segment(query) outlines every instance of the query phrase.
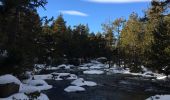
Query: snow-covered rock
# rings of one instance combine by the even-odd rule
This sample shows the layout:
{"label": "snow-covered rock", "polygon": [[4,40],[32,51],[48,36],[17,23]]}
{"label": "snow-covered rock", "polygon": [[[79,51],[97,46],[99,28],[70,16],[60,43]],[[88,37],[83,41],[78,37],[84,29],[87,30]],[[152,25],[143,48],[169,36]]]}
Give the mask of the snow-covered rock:
{"label": "snow-covered rock", "polygon": [[163,80],[167,78],[168,77],[163,75],[161,76],[157,76],[157,78],[155,79],[159,80]]}
{"label": "snow-covered rock", "polygon": [[28,96],[23,93],[17,93],[9,97],[5,98],[0,98],[0,100],[29,100]]}
{"label": "snow-covered rock", "polygon": [[90,86],[96,86],[97,84],[95,82],[89,81],[84,81],[85,85]]}
{"label": "snow-covered rock", "polygon": [[114,67],[112,68],[110,68],[109,71],[110,72],[114,74],[127,74],[131,72],[127,69],[127,70],[122,68]]}
{"label": "snow-covered rock", "polygon": [[61,64],[63,65],[59,65],[58,68],[61,69],[70,69],[74,67],[73,65],[69,65]]}
{"label": "snow-covered rock", "polygon": [[104,71],[98,70],[87,70],[82,72],[85,74],[104,74]]}
{"label": "snow-covered rock", "polygon": [[49,100],[48,96],[45,94],[41,93],[39,97],[38,96],[37,100]]}
{"label": "snow-covered rock", "polygon": [[25,93],[30,93],[39,92],[43,90],[47,90],[52,88],[52,86],[47,84],[44,80],[32,80],[30,81],[26,84],[24,84],[20,85],[20,92]]}
{"label": "snow-covered rock", "polygon": [[85,91],[85,88],[78,86],[69,86],[63,90],[66,92],[74,92],[81,91]]}
{"label": "snow-covered rock", "polygon": [[90,81],[86,81],[82,78],[78,78],[80,79],[75,80],[71,83],[72,85],[81,86],[95,86],[98,85],[94,82]]}
{"label": "snow-covered rock", "polygon": [[156,96],[152,96],[146,99],[147,100],[170,100],[170,95],[154,95]]}
{"label": "snow-covered rock", "polygon": [[92,66],[91,65],[90,69],[100,69],[104,68],[104,65],[102,64],[96,64]]}
{"label": "snow-covered rock", "polygon": [[58,70],[60,68],[56,67],[51,67],[50,65],[47,69],[46,67],[46,70]]}
{"label": "snow-covered rock", "polygon": [[87,63],[80,65],[80,67],[89,67],[95,65],[92,63]]}
{"label": "snow-covered rock", "polygon": [[45,68],[46,65],[44,64],[35,64],[35,66],[34,64],[35,68],[40,68],[41,69]]}
{"label": "snow-covered rock", "polygon": [[77,75],[73,74],[70,74],[70,77],[66,78],[69,80],[74,80],[78,78]]}
{"label": "snow-covered rock", "polygon": [[8,74],[0,76],[0,84],[4,84],[13,83],[20,85],[21,83],[21,81],[19,79],[12,75]]}
{"label": "snow-covered rock", "polygon": [[75,80],[72,82],[70,83],[73,85],[80,86],[84,86],[85,85],[84,80],[83,78],[78,78],[80,79]]}
{"label": "snow-covered rock", "polygon": [[52,79],[53,76],[50,74],[47,74],[43,75],[35,75],[33,76],[36,81],[38,79],[39,80]]}
{"label": "snow-covered rock", "polygon": [[78,69],[85,70],[89,69],[89,67],[78,67],[80,68]]}
{"label": "snow-covered rock", "polygon": [[43,80],[32,80],[28,82],[28,85],[36,86],[49,85]]}
{"label": "snow-covered rock", "polygon": [[23,93],[17,93],[9,97],[5,98],[0,98],[0,100],[49,100],[48,96],[42,93],[41,93],[39,97],[35,98],[30,98],[26,95]]}

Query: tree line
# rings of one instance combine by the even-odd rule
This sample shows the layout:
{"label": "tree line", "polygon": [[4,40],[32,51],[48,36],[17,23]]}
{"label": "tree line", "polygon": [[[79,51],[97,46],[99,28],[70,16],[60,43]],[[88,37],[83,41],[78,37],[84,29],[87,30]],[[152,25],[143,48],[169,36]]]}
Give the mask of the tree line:
{"label": "tree line", "polygon": [[0,7],[0,69],[0,74],[4,74],[9,73],[17,74],[32,69],[35,63],[41,63],[49,65],[55,65],[63,63],[71,63],[77,65],[78,60],[86,60],[95,58],[100,57],[105,57],[114,64],[115,63],[120,66],[129,67],[133,71],[140,71],[142,65],[154,70],[161,72],[167,73],[170,68],[170,16],[169,11],[170,1],[168,0],[161,1],[153,0],[150,7],[146,12],[144,17],[139,17],[135,12],[130,15],[128,20],[121,18],[102,24],[103,32],[93,33],[95,32],[90,32],[88,25],[79,24],[73,27],[66,25],[66,21],[64,20],[63,15],[59,15],[56,19],[52,18],[48,19],[47,17],[40,18],[39,14],[37,12],[37,7],[44,7],[47,2],[46,0],[1,0],[2,4]]}

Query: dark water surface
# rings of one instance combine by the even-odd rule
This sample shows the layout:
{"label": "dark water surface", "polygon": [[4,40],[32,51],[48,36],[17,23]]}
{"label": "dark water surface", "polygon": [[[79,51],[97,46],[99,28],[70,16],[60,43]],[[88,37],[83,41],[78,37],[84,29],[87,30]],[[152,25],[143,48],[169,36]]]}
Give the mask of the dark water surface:
{"label": "dark water surface", "polygon": [[80,92],[68,93],[64,91],[65,88],[70,85],[71,81],[71,80],[56,81],[52,80],[47,80],[47,82],[51,85],[53,85],[53,88],[45,92],[51,100],[144,100],[150,97],[151,96],[158,94],[170,94],[170,82],[168,81],[157,81],[153,80],[150,78],[146,78],[138,76],[126,75],[122,74],[106,75],[107,74],[101,75],[85,75],[80,73],[74,72],[79,75],[78,76],[78,77],[83,78],[88,81],[93,81],[97,83],[98,85],[94,87],[88,87],[84,86],[84,88],[87,90],[84,92]]}

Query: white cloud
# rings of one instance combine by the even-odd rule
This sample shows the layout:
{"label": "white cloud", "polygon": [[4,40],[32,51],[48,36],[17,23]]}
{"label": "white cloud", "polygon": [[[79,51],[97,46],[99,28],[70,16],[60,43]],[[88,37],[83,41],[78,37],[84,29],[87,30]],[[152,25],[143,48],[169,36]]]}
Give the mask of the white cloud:
{"label": "white cloud", "polygon": [[69,15],[80,16],[87,17],[89,15],[87,14],[79,11],[71,10],[63,10],[59,11],[60,13]]}
{"label": "white cloud", "polygon": [[127,3],[140,2],[150,2],[152,0],[83,0],[86,1],[100,3]]}

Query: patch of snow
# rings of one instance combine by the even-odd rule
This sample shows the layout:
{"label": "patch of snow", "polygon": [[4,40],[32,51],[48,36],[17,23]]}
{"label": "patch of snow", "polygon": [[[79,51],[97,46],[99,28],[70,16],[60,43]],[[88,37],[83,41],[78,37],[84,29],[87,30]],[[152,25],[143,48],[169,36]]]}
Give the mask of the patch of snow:
{"label": "patch of snow", "polygon": [[88,67],[93,66],[93,63],[87,63],[80,65],[80,67]]}
{"label": "patch of snow", "polygon": [[63,80],[62,77],[64,77],[69,80],[73,80],[78,78],[75,74],[65,73],[59,73],[53,72],[55,73],[50,73],[53,75],[55,80]]}
{"label": "patch of snow", "polygon": [[159,80],[163,80],[167,78],[167,76],[159,76],[155,79]]}
{"label": "patch of snow", "polygon": [[46,67],[46,70],[58,70],[60,68],[56,67],[51,67],[50,65],[47,69]]}
{"label": "patch of snow", "polygon": [[39,92],[43,90],[47,90],[52,88],[52,86],[47,84],[44,80],[31,80],[28,84],[24,84],[20,85],[20,92],[25,93],[30,93]]}
{"label": "patch of snow", "polygon": [[54,79],[57,81],[59,81],[64,80],[58,76],[56,76],[58,77]]}
{"label": "patch of snow", "polygon": [[78,79],[77,75],[73,74],[70,74],[70,77],[66,78],[69,80],[73,80]]}
{"label": "patch of snow", "polygon": [[63,64],[61,65],[59,65],[58,68],[63,69],[61,68],[66,69],[70,69],[70,65],[66,66],[68,65]]}
{"label": "patch of snow", "polygon": [[115,67],[114,68],[110,68],[110,72],[116,74],[126,74],[130,73],[129,70],[123,69],[124,68]]}
{"label": "patch of snow", "polygon": [[5,98],[0,98],[0,100],[29,100],[28,96],[23,93],[15,93],[17,94],[13,94],[12,96]]}
{"label": "patch of snow", "polygon": [[104,74],[104,71],[98,70],[87,70],[82,72],[85,74]]}
{"label": "patch of snow", "polygon": [[84,83],[88,86],[96,86],[97,84],[95,82],[89,81],[84,81]]}
{"label": "patch of snow", "polygon": [[53,76],[50,74],[47,74],[43,75],[35,75],[33,76],[35,80],[39,80],[52,79]]}
{"label": "patch of snow", "polygon": [[102,64],[96,64],[92,66],[91,65],[90,69],[100,69],[104,68],[104,65]]}
{"label": "patch of snow", "polygon": [[19,92],[23,93],[27,93],[30,94],[28,93],[40,92],[40,90],[35,86],[31,86],[26,84],[22,84],[21,86],[20,84],[20,88]]}
{"label": "patch of snow", "polygon": [[36,86],[39,85],[47,85],[47,83],[43,80],[30,80],[28,83],[28,85]]}
{"label": "patch of snow", "polygon": [[46,64],[35,64],[35,66],[34,64],[35,68],[40,68],[41,69],[45,68]]}
{"label": "patch of snow", "polygon": [[72,82],[70,83],[73,85],[80,86],[84,86],[85,85],[84,80],[83,78],[78,78],[80,79],[75,80]]}
{"label": "patch of snow", "polygon": [[41,93],[39,97],[35,98],[30,98],[26,95],[23,93],[17,93],[9,97],[5,98],[0,98],[0,100],[49,100],[48,96],[42,93]]}
{"label": "patch of snow", "polygon": [[12,75],[8,74],[0,76],[0,84],[4,84],[13,83],[20,85],[21,83],[21,81],[19,79]]}
{"label": "patch of snow", "polygon": [[146,99],[147,100],[170,100],[170,95],[154,95],[156,96],[152,96]]}
{"label": "patch of snow", "polygon": [[80,68],[78,69],[85,70],[89,69],[89,67],[78,67]]}
{"label": "patch of snow", "polygon": [[45,94],[41,93],[39,97],[38,96],[37,100],[49,100],[48,96]]}
{"label": "patch of snow", "polygon": [[84,81],[84,79],[82,78],[78,78],[80,79],[75,80],[71,83],[72,85],[81,86],[86,86],[84,85],[89,86],[94,86],[98,85],[94,82],[90,81]]}
{"label": "patch of snow", "polygon": [[64,89],[64,91],[69,92],[74,92],[81,91],[85,91],[85,88],[78,86],[68,86],[68,87]]}
{"label": "patch of snow", "polygon": [[105,68],[109,68],[110,67],[109,64],[107,64],[103,67]]}

